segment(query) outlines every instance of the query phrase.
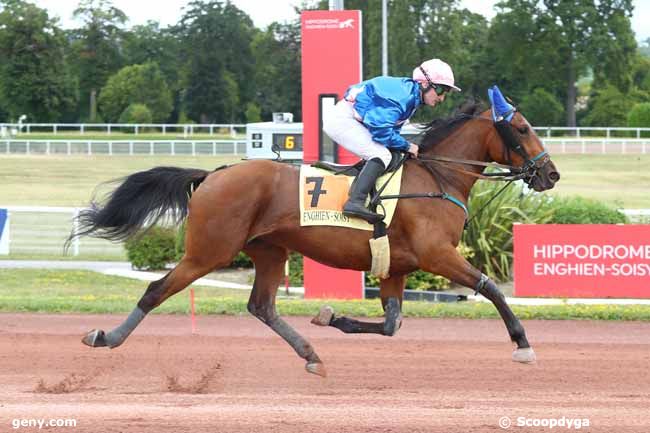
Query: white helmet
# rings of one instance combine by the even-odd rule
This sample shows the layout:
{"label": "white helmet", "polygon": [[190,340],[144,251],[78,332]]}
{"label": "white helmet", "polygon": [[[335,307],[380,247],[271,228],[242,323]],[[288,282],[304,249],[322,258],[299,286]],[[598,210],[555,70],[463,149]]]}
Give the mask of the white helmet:
{"label": "white helmet", "polygon": [[444,85],[459,92],[462,90],[454,85],[454,76],[451,67],[446,63],[438,59],[432,59],[424,62],[413,70],[413,80],[422,83],[427,83]]}

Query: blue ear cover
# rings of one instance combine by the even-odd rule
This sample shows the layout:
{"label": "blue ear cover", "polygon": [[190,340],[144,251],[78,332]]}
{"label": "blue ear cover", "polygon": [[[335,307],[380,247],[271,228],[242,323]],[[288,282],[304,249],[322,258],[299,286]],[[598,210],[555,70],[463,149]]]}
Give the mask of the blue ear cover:
{"label": "blue ear cover", "polygon": [[514,115],[515,109],[511,104],[507,102],[505,98],[499,89],[496,85],[495,85],[488,89],[488,94],[489,98],[492,108],[492,115],[494,122],[497,122],[504,119],[509,122],[511,121]]}

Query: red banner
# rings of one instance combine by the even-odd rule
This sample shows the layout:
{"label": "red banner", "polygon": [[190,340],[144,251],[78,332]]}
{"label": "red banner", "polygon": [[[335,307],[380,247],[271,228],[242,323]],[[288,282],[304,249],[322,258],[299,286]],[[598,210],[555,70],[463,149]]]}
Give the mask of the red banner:
{"label": "red banner", "polygon": [[650,225],[515,225],[513,229],[514,243],[514,296],[578,297],[589,298],[650,298]]}

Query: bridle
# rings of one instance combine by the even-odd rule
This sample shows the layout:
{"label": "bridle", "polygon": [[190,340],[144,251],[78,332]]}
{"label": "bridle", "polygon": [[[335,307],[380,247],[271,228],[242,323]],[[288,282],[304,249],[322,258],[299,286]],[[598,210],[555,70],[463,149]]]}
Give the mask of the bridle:
{"label": "bridle", "polygon": [[[466,115],[467,117],[488,120],[492,121],[504,144],[509,164],[437,156],[419,157],[412,159],[423,166],[433,177],[439,188],[440,192],[387,195],[381,195],[386,186],[388,181],[371,197],[370,207],[376,208],[382,199],[415,198],[428,198],[448,200],[462,208],[465,214],[464,228],[478,215],[498,196],[510,186],[514,181],[523,180],[529,187],[537,175],[538,171],[551,161],[546,149],[531,158],[514,133],[511,121],[516,111],[514,106],[510,111],[498,117],[493,114],[492,119],[481,116]],[[479,174],[459,168],[449,167],[452,169],[481,179],[493,181],[506,181],[507,183],[482,206],[479,210],[469,217],[469,211],[464,203],[446,192],[434,170],[427,162],[440,162],[496,168],[501,171]],[[513,166],[510,156],[510,151],[517,153],[525,160],[521,167]],[[400,161],[400,165],[412,156],[406,152]],[[391,179],[396,172],[395,170],[390,177]]]}
{"label": "bridle", "polygon": [[[507,164],[496,163],[439,156],[431,156],[423,157],[419,156],[416,160],[425,163],[429,161],[456,163],[460,164],[496,168],[500,171],[479,174],[460,169],[455,169],[457,170],[484,180],[497,181],[511,181],[522,180],[530,186],[540,170],[551,161],[547,151],[544,150],[531,158],[528,153],[514,133],[514,128],[511,121],[517,108],[513,109],[501,116],[492,119],[494,125],[504,144],[505,149]],[[514,166],[510,157],[510,151],[518,154],[525,161],[521,166]],[[487,117],[466,115],[469,117],[480,119],[491,120]]]}

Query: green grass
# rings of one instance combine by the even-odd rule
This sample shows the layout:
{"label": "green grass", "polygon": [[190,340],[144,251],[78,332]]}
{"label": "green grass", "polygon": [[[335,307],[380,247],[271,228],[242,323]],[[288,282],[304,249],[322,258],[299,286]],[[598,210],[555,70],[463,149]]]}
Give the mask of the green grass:
{"label": "green grass", "polygon": [[78,207],[86,206],[90,201],[94,189],[101,183],[160,165],[212,169],[224,164],[240,161],[242,157],[228,156],[111,156],[34,156],[0,155],[0,204],[11,205],[69,206]]}
{"label": "green grass", "polygon": [[[88,271],[20,270],[0,270],[0,312],[95,313],[127,313],[133,309],[148,283],[119,277],[108,276]],[[513,311],[522,319],[551,319],[555,320],[580,319],[650,321],[650,306],[644,305],[622,306],[600,305],[561,305],[557,306],[513,306]],[[321,305],[330,304],[337,313],[350,316],[378,318],[384,315],[379,300],[358,300],[352,301],[285,299],[278,299],[279,314],[297,316],[311,316],[316,314]],[[471,319],[499,317],[495,307],[486,303],[462,303],[438,304],[405,301],[402,313],[407,317],[434,318],[462,318]],[[199,314],[225,314],[234,315],[247,314],[248,291],[200,287],[195,287],[196,307]],[[188,292],[184,291],[171,298],[154,312],[185,314],[189,312]]]}
{"label": "green grass", "polygon": [[650,208],[650,195],[648,191],[650,184],[650,155],[567,155],[557,154],[551,156],[561,175],[561,179],[550,193],[562,196],[578,195],[603,201],[622,208]]}

